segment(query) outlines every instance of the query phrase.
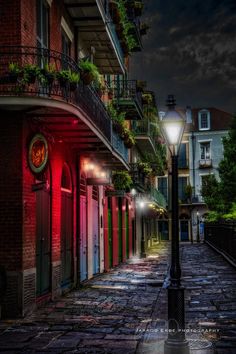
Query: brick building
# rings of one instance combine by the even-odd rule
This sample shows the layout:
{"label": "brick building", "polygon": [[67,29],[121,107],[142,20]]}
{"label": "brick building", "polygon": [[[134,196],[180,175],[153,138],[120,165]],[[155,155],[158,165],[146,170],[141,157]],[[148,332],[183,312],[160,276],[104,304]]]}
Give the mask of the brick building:
{"label": "brick building", "polygon": [[[0,183],[1,187],[0,236],[0,262],[2,279],[6,276],[6,294],[1,300],[2,317],[23,316],[37,305],[57,296],[99,273],[108,270],[137,252],[137,242],[135,228],[135,208],[134,199],[130,193],[116,193],[110,178],[112,171],[129,171],[132,158],[130,150],[114,128],[108,107],[110,86],[117,101],[122,96],[126,114],[125,121],[126,129],[131,129],[131,121],[142,118],[142,104],[137,87],[137,82],[128,80],[128,59],[131,52],[141,50],[141,37],[142,31],[140,20],[142,1],[134,2],[140,5],[136,8],[131,1],[115,4],[111,1],[29,0],[0,0],[0,109],[2,118],[0,132]],[[87,84],[83,78],[80,63],[85,58],[96,65],[106,84],[101,93],[94,84]],[[129,35],[125,32],[119,13],[119,5],[126,11],[126,22],[130,24]],[[122,86],[124,91],[117,91],[117,85],[111,85],[113,81]],[[80,81],[73,85],[71,77],[77,80],[80,75]],[[66,80],[61,80],[66,71]]]}

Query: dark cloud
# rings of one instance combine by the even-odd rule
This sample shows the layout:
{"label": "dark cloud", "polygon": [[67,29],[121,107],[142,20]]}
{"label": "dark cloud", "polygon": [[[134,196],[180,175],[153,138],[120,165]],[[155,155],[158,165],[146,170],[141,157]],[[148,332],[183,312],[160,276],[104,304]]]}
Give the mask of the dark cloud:
{"label": "dark cloud", "polygon": [[182,0],[146,0],[146,12],[143,20],[150,25],[150,30],[144,41],[144,48],[142,53],[133,56],[131,68],[133,74],[141,79],[147,79],[150,88],[156,91],[158,103],[162,106],[168,93],[176,93],[179,104],[197,106],[215,106],[230,111],[236,111],[236,25],[236,2],[231,0],[220,1],[216,0],[194,0],[190,1]]}

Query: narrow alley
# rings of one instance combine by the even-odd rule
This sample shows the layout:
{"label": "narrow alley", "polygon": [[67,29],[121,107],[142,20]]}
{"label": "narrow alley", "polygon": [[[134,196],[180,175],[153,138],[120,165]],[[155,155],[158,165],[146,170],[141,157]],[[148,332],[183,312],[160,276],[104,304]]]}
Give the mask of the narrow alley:
{"label": "narrow alley", "polygon": [[[55,353],[116,353],[162,353],[164,340],[167,335],[167,312],[166,293],[169,243],[164,243],[149,250],[148,258],[142,260],[135,258],[124,264],[87,282],[81,289],[72,291],[59,300],[51,302],[22,320],[0,321],[0,353]],[[183,274],[182,278],[186,291],[186,335],[193,353],[199,354],[234,354],[236,349],[236,305],[235,296],[236,274],[234,269],[219,255],[204,244],[182,244],[181,249]]]}

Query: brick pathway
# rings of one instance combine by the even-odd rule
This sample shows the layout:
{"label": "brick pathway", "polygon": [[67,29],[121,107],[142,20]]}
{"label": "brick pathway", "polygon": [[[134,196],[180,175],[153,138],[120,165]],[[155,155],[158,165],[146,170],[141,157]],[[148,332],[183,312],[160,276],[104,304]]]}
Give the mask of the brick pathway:
{"label": "brick pathway", "polygon": [[[134,259],[127,264],[122,265],[111,272],[101,275],[87,283],[82,289],[74,291],[57,301],[52,302],[23,320],[7,322],[0,321],[0,353],[38,353],[88,353],[127,354],[131,353],[146,354],[163,354],[163,345],[167,330],[166,317],[166,299],[165,278],[167,270],[168,244],[164,244],[151,250],[149,257],[144,260]],[[203,244],[185,244],[181,246],[183,277],[183,282],[186,288],[186,301],[187,337],[190,341],[193,354],[236,354],[236,271],[220,256]]]}

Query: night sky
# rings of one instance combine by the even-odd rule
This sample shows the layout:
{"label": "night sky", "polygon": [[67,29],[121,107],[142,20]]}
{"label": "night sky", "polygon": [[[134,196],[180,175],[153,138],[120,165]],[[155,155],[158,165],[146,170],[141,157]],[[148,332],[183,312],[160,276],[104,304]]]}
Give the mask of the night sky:
{"label": "night sky", "polygon": [[148,34],[143,37],[143,52],[132,55],[130,68],[131,76],[148,82],[148,88],[155,92],[159,110],[164,108],[167,94],[171,93],[175,94],[178,105],[196,107],[214,107],[231,112],[236,112],[236,0],[144,0],[145,10],[141,20],[150,26]]}

